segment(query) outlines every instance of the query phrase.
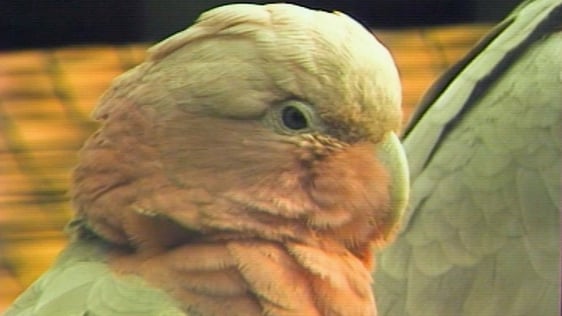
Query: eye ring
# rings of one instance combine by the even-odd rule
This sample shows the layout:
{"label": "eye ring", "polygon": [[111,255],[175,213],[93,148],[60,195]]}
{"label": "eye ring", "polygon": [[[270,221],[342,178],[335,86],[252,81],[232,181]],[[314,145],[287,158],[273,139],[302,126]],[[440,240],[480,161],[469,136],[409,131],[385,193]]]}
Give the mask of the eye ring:
{"label": "eye ring", "polygon": [[297,131],[305,129],[309,127],[309,123],[307,118],[305,114],[301,110],[296,107],[291,105],[287,105],[282,109],[281,114],[282,123],[283,123],[285,127],[291,130]]}

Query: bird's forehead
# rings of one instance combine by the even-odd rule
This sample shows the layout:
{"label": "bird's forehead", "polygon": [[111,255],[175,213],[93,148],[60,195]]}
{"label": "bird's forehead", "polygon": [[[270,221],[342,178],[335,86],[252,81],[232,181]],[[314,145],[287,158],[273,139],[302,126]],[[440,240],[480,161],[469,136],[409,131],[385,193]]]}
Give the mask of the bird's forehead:
{"label": "bird's forehead", "polygon": [[[329,35],[333,36],[338,30],[342,35],[333,38],[319,37],[311,37],[309,41],[295,42],[287,41],[285,55],[279,56],[279,62],[285,62],[287,66],[283,70],[267,69],[284,90],[293,95],[299,96],[313,104],[324,118],[342,127],[352,127],[363,130],[359,134],[382,136],[385,130],[398,129],[401,119],[401,87],[399,77],[393,60],[388,52],[371,34],[364,30],[355,36],[345,36],[354,32],[339,29]],[[298,55],[293,53],[300,50]]]}
{"label": "bird's forehead", "polygon": [[[220,7],[204,13],[193,26],[150,48],[151,60],[162,60],[180,49],[222,39],[229,39],[247,42],[252,45],[227,45],[226,41],[213,45],[208,45],[208,53],[201,54],[215,60],[226,60],[244,49],[243,53],[253,60],[246,60],[248,67],[232,67],[238,77],[243,69],[259,68],[283,93],[312,103],[327,120],[337,120],[336,125],[370,125],[364,127],[368,133],[380,134],[380,130],[397,129],[401,120],[400,114],[401,90],[397,71],[392,58],[387,50],[373,35],[354,20],[343,14],[311,10],[288,4],[255,5],[239,4]],[[260,76],[253,81],[266,79]]]}
{"label": "bird's forehead", "polygon": [[269,31],[256,38],[257,45],[264,57],[285,67],[271,67],[267,69],[270,74],[283,89],[312,103],[329,119],[338,120],[337,124],[353,126],[371,125],[366,129],[378,129],[372,124],[385,125],[383,130],[400,122],[401,89],[397,69],[389,52],[373,35],[358,23],[344,14],[310,10],[306,10],[301,14],[295,14],[302,8],[279,6],[280,10],[271,13],[271,22],[273,31]]}

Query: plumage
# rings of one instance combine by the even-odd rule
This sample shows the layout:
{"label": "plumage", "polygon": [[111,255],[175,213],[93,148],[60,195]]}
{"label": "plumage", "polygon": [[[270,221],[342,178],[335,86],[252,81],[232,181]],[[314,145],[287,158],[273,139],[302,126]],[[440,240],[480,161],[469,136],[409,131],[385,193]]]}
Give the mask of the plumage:
{"label": "plumage", "polygon": [[487,36],[462,60],[440,79],[428,93],[405,133],[404,144],[411,171],[412,193],[411,204],[405,216],[405,221],[394,243],[379,253],[374,286],[380,315],[419,316],[433,315],[486,316],[559,315],[560,285],[560,139],[561,108],[562,1],[536,0],[523,3]]}
{"label": "plumage", "polygon": [[407,166],[396,132],[401,128],[400,83],[391,55],[368,31],[344,14],[315,11],[288,4],[254,5],[237,4],[220,7],[203,14],[193,26],[150,48],[147,61],[116,79],[94,110],[93,117],[101,123],[100,129],[86,141],[73,176],[71,195],[76,214],[69,227],[73,240],[54,266],[14,303],[6,315],[376,315],[370,272],[373,267],[372,251],[392,238],[408,197]]}

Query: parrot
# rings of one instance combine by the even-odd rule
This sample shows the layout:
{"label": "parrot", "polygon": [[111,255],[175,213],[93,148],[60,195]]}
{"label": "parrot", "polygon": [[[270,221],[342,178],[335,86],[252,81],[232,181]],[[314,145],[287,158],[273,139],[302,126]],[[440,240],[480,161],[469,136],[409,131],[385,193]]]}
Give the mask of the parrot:
{"label": "parrot", "polygon": [[521,3],[464,57],[441,76],[428,91],[405,129],[402,139],[409,165],[412,195],[395,241],[376,253],[377,268],[374,274],[374,292],[381,316],[439,316],[443,315],[470,316],[551,316],[560,315],[560,164],[562,49],[562,0],[534,0]]}
{"label": "parrot", "polygon": [[9,308],[5,315],[202,315],[311,315],[377,315],[372,288],[373,253],[392,240],[409,199],[409,179],[407,162],[398,136],[402,120],[400,76],[389,50],[368,30],[345,13],[314,10],[290,4],[230,4],[205,11],[190,27],[150,47],[145,62],[117,77],[99,100],[91,116],[100,126],[84,143],[71,177],[70,200],[75,214],[66,227],[71,239],[49,270],[39,277]]}

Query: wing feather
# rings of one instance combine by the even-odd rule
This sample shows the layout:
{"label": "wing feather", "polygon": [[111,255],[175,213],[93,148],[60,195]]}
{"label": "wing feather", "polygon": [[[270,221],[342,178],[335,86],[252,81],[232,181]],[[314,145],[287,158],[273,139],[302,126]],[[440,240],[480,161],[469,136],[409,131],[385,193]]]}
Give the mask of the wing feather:
{"label": "wing feather", "polygon": [[380,315],[457,315],[461,316],[506,315],[559,315],[560,253],[560,153],[562,37],[562,2],[550,0],[526,1],[463,60],[439,81],[424,100],[405,134],[405,147],[411,167],[412,199],[406,221],[395,243],[380,252],[374,287]]}
{"label": "wing feather", "polygon": [[80,240],[72,243],[61,255],[53,267],[41,277],[27,290],[14,303],[6,312],[5,316],[19,315],[50,316],[92,316],[97,315],[132,316],[136,315],[155,316],[173,316],[186,315],[176,305],[169,296],[162,291],[149,286],[141,279],[133,276],[121,277],[110,271],[104,260],[105,245],[99,240]]}

